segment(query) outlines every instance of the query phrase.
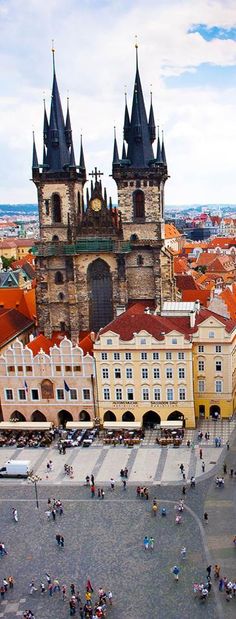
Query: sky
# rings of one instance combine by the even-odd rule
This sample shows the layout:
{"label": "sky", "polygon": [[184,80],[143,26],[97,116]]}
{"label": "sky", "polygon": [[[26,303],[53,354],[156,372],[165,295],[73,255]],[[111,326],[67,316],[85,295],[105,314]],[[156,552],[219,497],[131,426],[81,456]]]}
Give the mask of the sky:
{"label": "sky", "polygon": [[164,130],[166,151],[170,178],[167,182],[165,198],[167,205],[223,203],[236,203],[236,9],[235,0],[49,0],[42,2],[35,0],[0,0],[0,203],[24,203],[37,201],[36,189],[31,180],[32,134],[34,129],[39,161],[42,157],[43,98],[49,111],[52,80],[52,38],[54,42],[57,78],[64,112],[69,95],[74,145],[78,161],[80,136],[82,131],[87,174],[96,166],[104,173],[103,180],[115,204],[117,200],[116,186],[111,177],[114,127],[115,125],[120,152],[122,145],[124,109],[124,92],[127,91],[129,110],[131,106],[135,72],[135,34],[138,40],[139,66],[147,112],[150,104],[150,90],[152,91],[155,120]]}

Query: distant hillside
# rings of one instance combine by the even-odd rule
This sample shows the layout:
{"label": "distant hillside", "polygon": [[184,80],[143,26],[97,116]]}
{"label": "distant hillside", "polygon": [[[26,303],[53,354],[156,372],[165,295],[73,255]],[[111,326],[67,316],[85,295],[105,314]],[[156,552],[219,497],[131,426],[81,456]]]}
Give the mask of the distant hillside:
{"label": "distant hillside", "polygon": [[0,204],[0,215],[9,215],[11,216],[17,214],[25,215],[38,214],[38,208],[37,204]]}

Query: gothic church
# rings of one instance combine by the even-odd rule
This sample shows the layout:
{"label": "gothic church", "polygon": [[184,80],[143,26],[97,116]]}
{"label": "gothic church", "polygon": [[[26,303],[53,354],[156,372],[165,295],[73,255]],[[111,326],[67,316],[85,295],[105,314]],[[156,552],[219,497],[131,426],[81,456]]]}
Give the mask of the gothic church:
{"label": "gothic church", "polygon": [[167,300],[175,300],[175,285],[172,254],[164,247],[164,188],[168,175],[163,135],[161,141],[158,131],[155,155],[153,149],[156,133],[152,100],[148,119],[146,112],[139,71],[137,49],[136,50],[136,71],[131,114],[125,101],[124,128],[124,138],[121,159],[115,135],[114,142],[112,175],[118,190],[118,208],[113,207],[102,187],[101,174],[97,169],[91,174],[90,190],[84,196],[84,186],[87,179],[83,149],[81,141],[79,166],[75,160],[69,106],[67,101],[67,113],[64,119],[58,87],[53,53],[53,80],[51,106],[49,121],[45,107],[43,132],[44,142],[43,163],[39,165],[35,143],[33,143],[32,177],[38,192],[40,239],[35,248],[37,277],[37,287],[36,292],[39,330],[49,337],[56,331],[65,331],[74,343],[78,340],[79,332],[92,330],[96,332],[132,303],[142,301],[160,310],[163,302]]}

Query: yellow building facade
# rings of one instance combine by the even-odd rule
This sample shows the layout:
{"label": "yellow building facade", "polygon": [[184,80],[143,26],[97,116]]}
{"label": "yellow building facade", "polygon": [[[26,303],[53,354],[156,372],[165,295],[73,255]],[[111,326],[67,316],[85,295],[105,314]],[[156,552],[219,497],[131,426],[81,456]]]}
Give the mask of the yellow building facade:
{"label": "yellow building facade", "polygon": [[[151,426],[173,420],[182,420],[185,427],[194,428],[197,418],[221,417],[228,418],[233,414],[235,408],[236,344],[236,323],[208,311],[192,304],[168,304],[178,307],[178,311],[172,310],[166,314],[146,316],[144,311],[138,320],[130,310],[118,318],[101,332],[94,346],[98,400],[97,407],[101,423],[110,421],[118,423],[122,421],[132,421]],[[135,326],[145,325],[146,329],[135,330]]]}
{"label": "yellow building facade", "polygon": [[222,317],[214,315],[211,315],[208,319],[198,326],[198,330],[193,336],[193,351],[194,367],[193,371],[194,379],[194,396],[196,417],[204,418],[215,417],[228,418],[233,414],[235,409],[236,351],[236,329],[231,320],[223,319],[226,324],[222,324]]}

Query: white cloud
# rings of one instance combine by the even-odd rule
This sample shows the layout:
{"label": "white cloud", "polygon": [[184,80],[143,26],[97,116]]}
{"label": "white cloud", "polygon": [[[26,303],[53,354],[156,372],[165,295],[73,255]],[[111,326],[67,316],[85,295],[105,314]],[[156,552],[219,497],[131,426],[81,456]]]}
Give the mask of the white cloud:
{"label": "white cloud", "polygon": [[52,74],[50,54],[51,38],[55,38],[57,75],[64,108],[68,90],[69,92],[73,132],[77,155],[79,151],[79,138],[82,127],[86,162],[88,171],[97,164],[105,173],[105,181],[115,200],[116,192],[114,183],[110,178],[113,143],[113,127],[116,123],[120,148],[121,144],[124,107],[124,89],[126,84],[131,99],[133,87],[135,58],[133,45],[136,32],[140,41],[139,53],[141,77],[147,105],[149,105],[149,92],[151,83],[157,120],[165,127],[166,145],[171,179],[167,182],[166,203],[236,201],[236,184],[234,171],[236,88],[232,86],[224,91],[218,83],[196,88],[167,87],[165,77],[179,75],[187,70],[195,72],[201,63],[212,63],[223,67],[236,65],[236,44],[230,40],[205,41],[198,33],[186,34],[192,25],[198,23],[225,28],[235,27],[235,0],[159,0],[120,0],[115,2],[84,0],[47,0],[46,4],[33,0],[2,0],[0,7],[1,39],[0,44],[1,85],[0,108],[0,179],[1,187],[0,202],[36,201],[36,190],[28,180],[31,172],[32,130],[34,126],[40,159],[42,151],[43,90],[49,105]]}

